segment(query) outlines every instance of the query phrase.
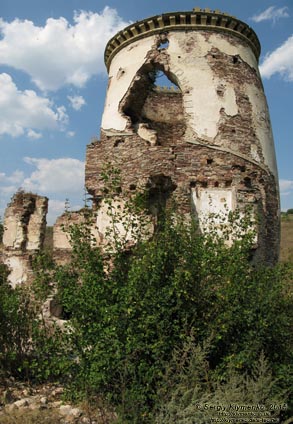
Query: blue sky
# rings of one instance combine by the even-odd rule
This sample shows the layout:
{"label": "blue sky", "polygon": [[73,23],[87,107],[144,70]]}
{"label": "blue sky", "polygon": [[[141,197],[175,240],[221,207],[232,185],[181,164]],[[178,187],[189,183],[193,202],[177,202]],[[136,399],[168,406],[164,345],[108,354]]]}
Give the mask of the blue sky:
{"label": "blue sky", "polygon": [[292,142],[293,126],[293,2],[289,0],[248,0],[244,1],[226,0],[193,1],[185,0],[156,1],[112,0],[105,1],[93,0],[1,0],[0,23],[0,217],[4,215],[5,207],[16,190],[21,187],[50,198],[48,221],[51,225],[64,210],[65,199],[69,199],[72,210],[83,206],[84,164],[86,146],[94,136],[98,138],[107,82],[107,75],[103,61],[104,48],[109,38],[131,22],[168,11],[190,10],[194,7],[217,9],[235,16],[251,25],[259,37],[262,47],[260,66],[265,90],[270,110],[279,170],[282,211],[293,207],[293,146]]}

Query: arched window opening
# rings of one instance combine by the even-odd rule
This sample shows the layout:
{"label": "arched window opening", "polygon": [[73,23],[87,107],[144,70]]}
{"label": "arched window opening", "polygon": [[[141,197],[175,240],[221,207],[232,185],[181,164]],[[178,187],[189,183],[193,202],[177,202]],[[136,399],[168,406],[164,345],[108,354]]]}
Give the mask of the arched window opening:
{"label": "arched window opening", "polygon": [[184,135],[186,127],[184,114],[183,97],[176,76],[170,72],[165,71],[163,65],[157,64],[145,64],[137,73],[132,84],[120,105],[120,111],[129,118],[130,126],[137,132],[139,136],[148,141],[152,145],[173,145]]}

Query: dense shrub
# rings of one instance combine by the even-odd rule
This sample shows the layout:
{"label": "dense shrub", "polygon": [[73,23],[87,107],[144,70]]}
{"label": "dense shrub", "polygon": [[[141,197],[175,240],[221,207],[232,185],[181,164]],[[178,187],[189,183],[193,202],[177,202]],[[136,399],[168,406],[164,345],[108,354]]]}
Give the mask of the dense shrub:
{"label": "dense shrub", "polygon": [[[225,379],[219,380],[216,374],[209,366],[209,342],[205,342],[204,345],[197,345],[192,335],[181,349],[174,349],[173,357],[168,365],[159,390],[160,398],[156,406],[157,410],[154,415],[153,422],[157,424],[187,424],[211,422],[212,419],[229,421],[230,418],[236,422],[249,422],[249,418],[261,422],[265,417],[269,420],[287,412],[288,406],[285,401],[289,394],[280,391],[277,380],[273,378],[268,362],[262,353],[249,372],[244,373],[237,371],[231,365],[227,367]],[[273,409],[272,405],[278,405],[277,411]],[[245,408],[237,409],[238,405]],[[251,410],[252,406],[256,410]]]}
{"label": "dense shrub", "polygon": [[0,355],[0,373],[3,375],[17,374],[22,375],[22,365],[26,358],[29,350],[31,335],[31,322],[32,316],[28,307],[30,300],[27,291],[19,288],[12,289],[7,280],[8,271],[5,265],[0,265],[0,344],[1,348]]}
{"label": "dense shrub", "polygon": [[[107,200],[113,224],[108,235],[111,242],[103,253],[94,243],[90,231],[91,215],[85,210],[88,223],[71,227],[72,259],[68,265],[56,267],[43,255],[36,260],[34,292],[29,298],[26,289],[12,290],[7,283],[4,267],[0,288],[0,341],[3,347],[0,359],[1,369],[40,381],[57,379],[67,385],[69,395],[73,398],[99,399],[116,408],[121,423],[188,423],[194,413],[193,404],[210,398],[214,403],[227,399],[235,388],[235,402],[260,402],[270,399],[286,399],[286,393],[292,385],[290,370],[292,359],[292,290],[290,286],[293,270],[288,266],[267,267],[251,263],[251,250],[254,239],[250,222],[239,215],[230,215],[230,228],[201,233],[195,224],[183,222],[173,214],[161,215],[159,229],[152,237],[145,237],[149,222],[139,210],[143,196],[119,212],[112,207],[117,195],[117,178],[114,174],[114,195]],[[43,320],[40,305],[53,289],[68,322],[62,331]],[[129,244],[127,237],[119,240],[118,223],[131,232],[136,243]],[[205,422],[205,418],[199,415],[197,422]],[[264,394],[252,397],[259,389]],[[129,221],[129,216],[137,217]]]}
{"label": "dense shrub", "polygon": [[195,345],[209,340],[208,362],[216,381],[225,381],[232,372],[251,373],[261,355],[265,357],[278,383],[274,389],[280,391],[291,386],[289,374],[292,342],[292,294],[289,290],[290,269],[285,267],[270,268],[252,265],[249,261],[251,238],[246,234],[229,248],[217,234],[199,234],[197,228],[166,219],[161,225],[161,230],[151,240],[143,241],[132,250],[131,255],[117,250],[112,259],[112,266],[106,270],[101,251],[92,245],[86,229],[75,228],[73,238],[73,259],[70,265],[59,269],[57,276],[60,300],[70,321],[70,331],[67,336],[71,339],[72,355],[76,360],[71,369],[73,392],[95,395],[101,394],[118,408],[123,423],[133,423],[152,422],[151,412],[159,400],[158,390],[175,348],[180,350],[192,332]]}

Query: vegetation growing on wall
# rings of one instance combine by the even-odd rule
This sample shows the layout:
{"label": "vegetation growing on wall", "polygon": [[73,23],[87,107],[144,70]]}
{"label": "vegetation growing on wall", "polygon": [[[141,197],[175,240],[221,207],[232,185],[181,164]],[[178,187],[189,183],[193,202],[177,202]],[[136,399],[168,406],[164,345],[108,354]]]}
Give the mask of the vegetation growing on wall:
{"label": "vegetation growing on wall", "polygon": [[[239,236],[229,248],[225,242],[225,232],[220,236],[216,233],[201,234],[196,225],[184,223],[172,213],[162,214],[159,229],[151,238],[139,237],[139,221],[127,222],[127,215],[124,209],[120,218],[118,212],[113,215],[114,223],[122,222],[137,235],[137,243],[130,246],[114,237],[115,246],[106,253],[93,244],[89,225],[71,226],[71,236],[73,252],[70,265],[56,267],[43,256],[36,262],[34,296],[27,298],[25,289],[12,290],[7,284],[4,267],[0,288],[0,326],[2,350],[0,358],[1,373],[39,382],[58,380],[67,387],[69,397],[76,400],[83,398],[95,402],[102,399],[105,407],[115,407],[121,423],[191,423],[194,416],[199,423],[207,422],[207,416],[194,410],[195,405],[208,401],[215,404],[225,404],[230,400],[250,403],[287,402],[288,392],[293,382],[290,372],[292,361],[292,290],[289,283],[292,278],[292,269],[287,265],[270,268],[252,265],[249,259],[253,235],[247,229],[239,228]],[[50,291],[52,280],[57,290],[57,296],[67,323],[63,331],[44,322],[41,311],[41,304]],[[134,215],[144,198],[139,195],[140,200],[128,205]],[[109,208],[120,193],[108,190]],[[243,227],[236,218],[230,215],[232,225]],[[288,417],[289,409],[277,413]]]}

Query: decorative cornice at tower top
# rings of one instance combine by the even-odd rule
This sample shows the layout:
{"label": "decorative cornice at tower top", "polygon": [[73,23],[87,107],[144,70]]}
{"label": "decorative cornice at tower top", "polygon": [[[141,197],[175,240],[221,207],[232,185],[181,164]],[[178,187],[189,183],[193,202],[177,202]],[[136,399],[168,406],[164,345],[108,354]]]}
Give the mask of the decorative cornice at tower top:
{"label": "decorative cornice at tower top", "polygon": [[183,12],[171,12],[144,19],[136,22],[128,26],[119,32],[113,37],[109,41],[106,46],[104,59],[108,70],[113,58],[117,52],[127,45],[138,39],[144,38],[156,33],[171,30],[209,30],[223,32],[233,35],[245,41],[249,44],[258,60],[260,53],[260,43],[256,34],[247,24],[228,14],[215,10],[195,8],[191,11]]}

